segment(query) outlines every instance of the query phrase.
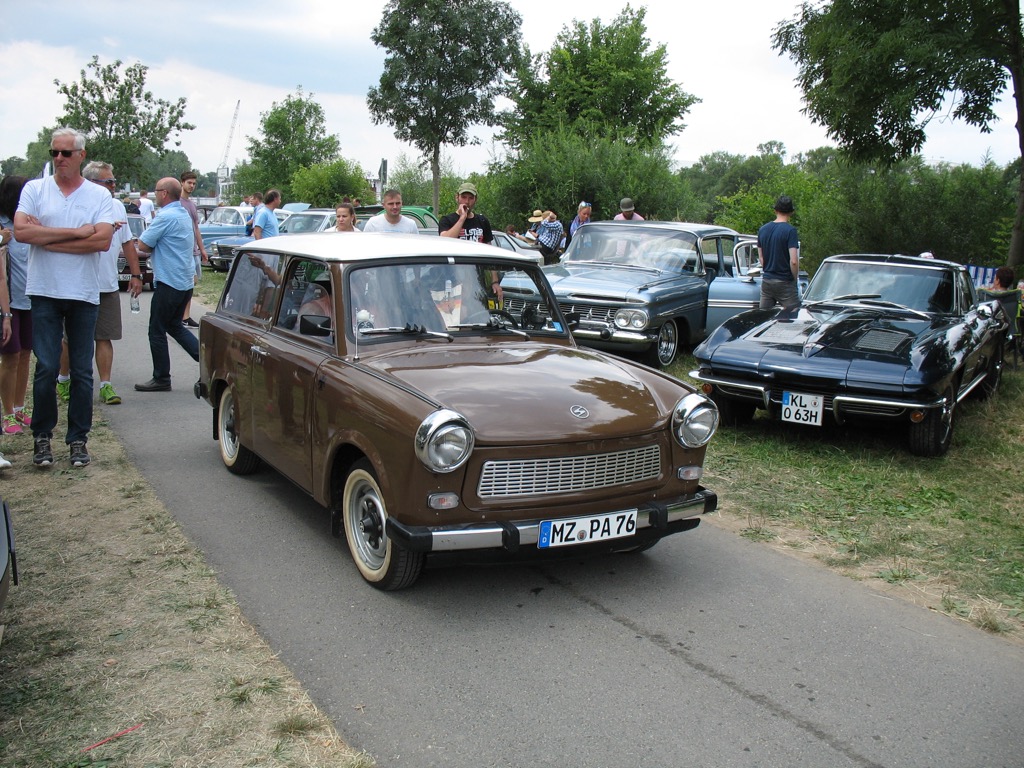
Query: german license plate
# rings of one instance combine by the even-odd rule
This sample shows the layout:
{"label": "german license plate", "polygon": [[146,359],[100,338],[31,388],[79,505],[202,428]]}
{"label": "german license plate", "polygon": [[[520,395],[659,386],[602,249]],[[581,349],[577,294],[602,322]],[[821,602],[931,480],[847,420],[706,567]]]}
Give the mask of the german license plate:
{"label": "german license plate", "polygon": [[816,426],[822,426],[823,406],[823,396],[810,394],[784,391],[783,393],[781,417],[783,421]]}
{"label": "german license plate", "polygon": [[635,533],[637,510],[631,509],[596,516],[547,521],[541,521],[538,544],[538,548],[546,548],[597,542],[631,536]]}

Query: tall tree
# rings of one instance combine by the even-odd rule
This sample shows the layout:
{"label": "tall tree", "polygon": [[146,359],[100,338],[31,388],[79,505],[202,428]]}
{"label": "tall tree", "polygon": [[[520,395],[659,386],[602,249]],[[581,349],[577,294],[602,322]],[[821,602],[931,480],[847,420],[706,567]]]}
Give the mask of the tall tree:
{"label": "tall tree", "polygon": [[[948,98],[954,98],[949,114],[989,133],[996,116],[992,107],[1012,80],[1020,153],[1024,157],[1024,36],[1019,0],[978,0],[951,3],[946,0],[830,0],[824,3],[804,3],[795,18],[779,25],[774,34],[773,47],[796,60],[807,113],[856,158],[894,162],[921,150],[929,121],[941,113]],[[1013,225],[1008,264],[1024,264],[1024,175],[1018,183],[1017,211]]]}
{"label": "tall tree", "polygon": [[289,94],[281,104],[274,102],[269,111],[261,114],[260,137],[248,137],[248,149],[250,162],[237,168],[235,174],[236,190],[244,194],[257,191],[263,192],[272,187],[280,189],[285,200],[292,200],[291,179],[300,168],[332,162],[338,158],[340,145],[337,135],[327,134],[323,107],[314,100],[312,93],[305,95],[300,85],[296,94]]}
{"label": "tall tree", "polygon": [[553,130],[563,125],[585,135],[597,135],[637,143],[659,143],[684,129],[682,118],[699,99],[687,93],[667,76],[667,52],[664,43],[652,49],[645,23],[646,9],[633,10],[628,4],[611,24],[605,25],[597,17],[588,25],[578,20],[562,29],[550,51],[542,55],[530,56],[528,50],[506,93],[516,108],[502,114],[503,138],[516,149],[539,130]]}
{"label": "tall tree", "polygon": [[442,146],[464,146],[478,141],[468,133],[473,124],[495,124],[495,98],[502,92],[505,78],[518,64],[521,54],[518,44],[522,17],[507,3],[500,0],[389,0],[370,39],[388,51],[379,86],[370,88],[366,99],[374,123],[393,125],[397,139],[412,143],[429,161],[433,179],[433,208],[438,211]]}
{"label": "tall tree", "polygon": [[[90,157],[112,163],[119,177],[131,181],[143,170],[140,160],[147,151],[163,154],[169,138],[196,127],[184,120],[186,100],[180,97],[174,102],[156,98],[145,87],[147,67],[137,62],[121,71],[121,59],[106,65],[100,65],[99,57],[94,55],[77,82],[63,83],[53,80],[59,91],[66,99],[61,124],[81,130],[87,137],[87,152]],[[179,146],[181,141],[175,138],[174,145]]]}

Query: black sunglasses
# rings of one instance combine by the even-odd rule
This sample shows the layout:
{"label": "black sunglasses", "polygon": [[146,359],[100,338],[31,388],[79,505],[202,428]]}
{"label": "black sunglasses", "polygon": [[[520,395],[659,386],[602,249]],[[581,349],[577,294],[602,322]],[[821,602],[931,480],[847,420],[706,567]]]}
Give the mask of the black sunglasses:
{"label": "black sunglasses", "polygon": [[56,158],[59,154],[60,155],[66,158],[71,158],[72,154],[80,150],[69,150],[65,149],[61,150],[51,149],[50,148],[49,153],[52,158]]}
{"label": "black sunglasses", "polygon": [[117,182],[116,178],[109,179],[105,179],[100,181],[101,184],[109,186],[116,186]]}

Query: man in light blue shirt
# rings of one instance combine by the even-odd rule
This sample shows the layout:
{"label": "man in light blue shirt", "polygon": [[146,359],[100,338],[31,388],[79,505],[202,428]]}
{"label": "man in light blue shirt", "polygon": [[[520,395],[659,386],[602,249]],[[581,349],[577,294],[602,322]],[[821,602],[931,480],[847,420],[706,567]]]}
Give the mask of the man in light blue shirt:
{"label": "man in light blue shirt", "polygon": [[195,361],[199,360],[198,340],[182,322],[183,313],[191,300],[194,286],[195,265],[193,255],[195,239],[192,219],[180,202],[182,188],[177,179],[168,176],[157,183],[155,193],[160,210],[153,222],[139,238],[139,252],[149,254],[154,276],[149,329],[149,336],[153,365],[153,377],[149,382],[135,384],[135,390],[145,392],[171,391],[170,363],[167,335],[173,337]]}
{"label": "man in light blue shirt", "polygon": [[279,224],[275,211],[282,205],[281,193],[274,188],[265,193],[263,205],[256,213],[253,220],[253,237],[257,240],[279,235]]}

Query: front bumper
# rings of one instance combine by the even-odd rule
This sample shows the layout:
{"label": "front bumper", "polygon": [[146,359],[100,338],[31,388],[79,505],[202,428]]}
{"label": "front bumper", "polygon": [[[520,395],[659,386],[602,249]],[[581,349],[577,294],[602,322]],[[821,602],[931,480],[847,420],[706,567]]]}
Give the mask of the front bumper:
{"label": "front bumper", "polygon": [[[864,416],[880,418],[898,418],[909,417],[910,412],[940,409],[946,405],[945,399],[938,395],[926,399],[908,398],[904,399],[860,394],[825,394],[825,408],[831,412],[836,424],[843,424],[847,416]],[[699,370],[689,372],[691,377],[711,386],[715,392],[727,397],[756,402],[758,406],[775,413],[781,405],[781,385],[743,381],[715,375]],[[806,391],[795,385],[792,391]],[[974,388],[980,379],[969,388]]]}
{"label": "front bumper", "polygon": [[[386,533],[391,540],[407,550],[426,553],[431,552],[500,549],[511,553],[518,552],[522,546],[538,544],[541,519],[503,523],[478,523],[450,526],[407,526],[389,517],[386,524]],[[647,538],[664,536],[696,527],[699,523],[699,516],[717,510],[717,493],[702,487],[693,495],[667,503],[649,502],[638,507],[637,533],[649,529]],[[628,548],[632,537],[608,541],[607,545]],[[606,510],[603,514],[622,510]]]}
{"label": "front bumper", "polygon": [[603,324],[596,324],[584,325],[573,327],[571,332],[575,338],[589,340],[600,343],[642,350],[657,341],[657,333],[653,331],[630,331],[621,329],[613,325]]}

